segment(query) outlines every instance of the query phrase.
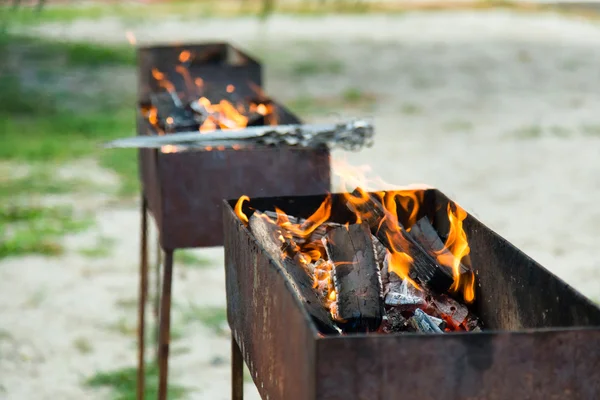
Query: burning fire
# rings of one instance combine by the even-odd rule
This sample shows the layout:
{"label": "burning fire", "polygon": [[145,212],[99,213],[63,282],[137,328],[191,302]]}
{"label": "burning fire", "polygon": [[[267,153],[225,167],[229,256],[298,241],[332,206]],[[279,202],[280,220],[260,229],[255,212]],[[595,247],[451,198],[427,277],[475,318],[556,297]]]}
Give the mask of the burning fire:
{"label": "burning fire", "polygon": [[243,213],[242,209],[243,203],[244,201],[248,201],[250,200],[248,196],[244,195],[242,195],[238,200],[235,206],[235,212],[236,214],[244,223],[247,227],[249,221],[247,216]]}
{"label": "burning fire", "polygon": [[[414,259],[395,245],[406,249],[411,247],[400,233],[406,227],[399,221],[398,214],[403,215],[408,230],[416,222],[419,208],[423,201],[423,192],[415,189],[375,192],[375,200],[380,202],[384,210],[384,215],[376,215],[373,208],[368,206],[373,199],[369,193],[358,188],[351,193],[346,192],[342,194],[349,208],[354,212],[357,222],[376,223],[374,229],[378,232],[384,231],[388,241],[389,258],[388,266],[389,272],[395,273],[399,278],[408,282],[417,289],[422,290],[421,286],[410,276]],[[309,218],[302,222],[290,221],[290,217],[282,210],[276,208],[276,216],[270,217],[265,214],[260,215],[279,228],[279,240],[282,245],[281,257],[294,257],[313,279],[314,287],[321,296],[324,305],[336,320],[337,294],[334,288],[332,272],[337,266],[328,260],[322,240],[313,240],[311,235],[330,221],[332,202],[332,198],[329,194],[320,206]],[[460,267],[462,258],[469,254],[470,250],[462,222],[468,214],[456,204],[448,204],[448,213],[450,229],[443,251],[439,251],[437,259],[440,265],[453,269],[454,282],[450,290],[454,292],[461,292],[465,301],[469,303],[474,300],[474,292],[475,278],[473,273],[461,275]],[[248,218],[241,210],[242,203],[249,200],[247,196],[241,196],[235,207],[235,213],[244,223],[248,224]]]}
{"label": "burning fire", "polygon": [[[161,88],[168,92],[176,105],[183,110],[192,110],[199,127],[199,132],[203,133],[218,130],[231,130],[242,129],[252,124],[265,125],[277,125],[277,118],[274,107],[264,95],[260,89],[250,83],[250,88],[255,92],[257,100],[249,101],[238,94],[234,85],[228,83],[223,89],[224,97],[217,102],[209,101],[209,89],[215,91],[200,77],[193,77],[187,66],[194,55],[188,50],[182,50],[178,57],[179,64],[175,66],[175,71],[182,76],[185,84],[185,92],[182,99],[176,89],[175,85],[167,78],[165,73],[154,67],[151,72],[152,76]],[[143,110],[144,116],[155,129],[159,135],[175,131],[177,127],[172,123],[163,128],[160,127],[157,106],[153,105]],[[129,31],[127,35],[131,42],[136,40]],[[171,116],[166,118],[175,121]]]}
{"label": "burning fire", "polygon": [[455,211],[449,202],[447,209],[450,226],[448,237],[445,244],[444,249],[437,253],[437,259],[440,264],[452,268],[454,278],[454,282],[451,288],[452,292],[458,292],[462,288],[465,301],[471,303],[474,299],[474,276],[468,274],[468,281],[461,280],[461,260],[470,253],[470,249],[466,234],[463,229],[463,220],[467,217],[467,213],[458,204],[454,204]]}

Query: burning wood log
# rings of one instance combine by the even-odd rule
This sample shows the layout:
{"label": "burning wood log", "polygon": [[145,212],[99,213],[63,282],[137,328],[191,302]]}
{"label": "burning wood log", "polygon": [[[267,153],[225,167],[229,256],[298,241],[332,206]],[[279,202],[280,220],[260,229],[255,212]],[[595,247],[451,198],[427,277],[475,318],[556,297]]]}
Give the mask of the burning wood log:
{"label": "burning wood log", "polygon": [[380,201],[372,195],[368,194],[357,188],[351,195],[354,199],[348,201],[347,205],[349,209],[362,216],[364,221],[368,223],[374,235],[391,251],[400,251],[409,255],[412,259],[410,277],[440,293],[448,292],[454,281],[451,269],[440,265],[404,228],[396,219],[394,223],[398,226],[391,226],[390,217],[397,218],[397,216],[387,216],[388,212]]}
{"label": "burning wood log", "polygon": [[312,280],[300,263],[288,256],[281,249],[282,241],[278,239],[281,235],[281,229],[260,212],[256,211],[249,219],[249,226],[255,238],[281,267],[292,285],[293,289],[304,304],[306,309],[313,319],[322,333],[338,333],[339,331],[335,325],[329,313],[325,310],[314,289]]}
{"label": "burning wood log", "polygon": [[[296,244],[301,245],[312,242],[319,241],[324,237],[329,230],[343,225],[333,222],[325,222],[315,228],[313,232],[307,237],[302,237],[294,232],[292,231],[289,232],[292,236],[293,239]],[[306,227],[307,220],[302,218],[296,218],[298,217],[282,214],[292,225],[299,225],[305,229]],[[274,211],[266,211],[263,213],[273,220],[278,220],[282,215]]]}
{"label": "burning wood log", "polygon": [[377,330],[381,323],[383,314],[383,304],[381,284],[378,267],[373,250],[373,245],[369,228],[367,224],[355,224],[347,227],[343,226],[333,229],[322,239],[329,259],[334,264],[333,279],[337,295],[337,316],[345,322],[340,324],[343,330],[354,332],[364,332]]}
{"label": "burning wood log", "polygon": [[376,260],[379,266],[380,270],[383,270],[386,257],[389,252],[381,242],[376,237],[372,235],[371,237],[373,244],[373,248]]}
{"label": "burning wood log", "polygon": [[[409,233],[412,238],[414,238],[431,257],[435,258],[439,255],[450,258],[453,256],[445,246],[434,227],[432,225],[427,217],[423,217],[412,226]],[[461,263],[460,266],[462,274],[468,273],[469,269]]]}

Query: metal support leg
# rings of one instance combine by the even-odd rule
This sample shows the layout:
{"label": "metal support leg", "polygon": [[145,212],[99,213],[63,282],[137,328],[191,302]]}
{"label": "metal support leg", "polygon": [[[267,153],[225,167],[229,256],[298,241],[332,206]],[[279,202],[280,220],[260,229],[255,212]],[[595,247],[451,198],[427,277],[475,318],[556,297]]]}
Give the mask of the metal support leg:
{"label": "metal support leg", "polygon": [[166,400],[167,396],[168,372],[169,342],[170,344],[170,320],[172,277],[173,261],[173,250],[165,250],[164,273],[162,287],[162,293],[160,301],[160,321],[159,340],[158,359],[159,377],[158,400]]}
{"label": "metal support leg", "polygon": [[243,400],[243,360],[240,348],[236,341],[232,335],[231,340],[231,363],[232,367],[231,372],[232,396],[232,400]]}
{"label": "metal support leg", "polygon": [[155,359],[158,359],[158,353],[159,333],[160,329],[159,318],[160,295],[161,291],[161,272],[162,254],[162,250],[160,242],[160,238],[157,238],[156,249],[156,255],[155,278],[155,287],[153,303],[154,329],[154,349]]}
{"label": "metal support leg", "polygon": [[144,195],[142,193],[141,204],[141,232],[140,255],[139,299],[138,302],[138,360],[137,383],[137,400],[144,400],[145,378],[145,309],[147,300],[148,282],[147,236],[147,203]]}

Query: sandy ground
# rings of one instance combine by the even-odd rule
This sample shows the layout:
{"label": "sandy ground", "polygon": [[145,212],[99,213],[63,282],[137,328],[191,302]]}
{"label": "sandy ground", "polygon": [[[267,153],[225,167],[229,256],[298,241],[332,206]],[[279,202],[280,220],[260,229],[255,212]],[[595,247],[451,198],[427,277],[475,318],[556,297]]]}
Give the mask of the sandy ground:
{"label": "sandy ground", "polygon": [[[399,16],[336,17],[308,18],[274,17],[264,26],[250,20],[165,21],[159,24],[130,26],[115,20],[76,22],[70,25],[46,25],[35,30],[43,35],[108,42],[125,42],[124,30],[133,29],[140,42],[226,39],[257,53],[267,62],[266,78],[268,91],[285,103],[303,96],[325,98],[351,88],[376,96],[372,109],[337,109],[340,115],[374,116],[377,130],[375,147],[353,154],[335,153],[356,165],[370,164],[374,173],[392,184],[426,183],[440,188],[488,225],[580,291],[594,299],[600,300],[600,264],[594,256],[600,236],[600,189],[597,178],[600,173],[599,59],[600,29],[592,22],[549,14],[517,14],[506,11],[485,12],[409,13]],[[96,216],[97,228],[85,234],[65,239],[72,252],[64,257],[52,259],[33,257],[4,260],[0,266],[0,328],[0,399],[105,399],[108,393],[83,387],[82,380],[100,370],[135,364],[135,308],[139,218],[137,208],[104,201]],[[182,325],[183,337],[173,343],[171,379],[193,388],[190,398],[210,400],[229,398],[229,341],[198,323]],[[174,284],[176,320],[188,302],[203,306],[225,304],[222,248],[197,251],[203,257],[210,258],[212,267],[178,269]],[[75,249],[95,241],[98,235],[114,238],[116,244],[110,257],[92,260],[80,256]],[[344,66],[339,72],[326,71],[302,76],[290,75],[295,65],[311,58]],[[94,168],[85,168],[90,179],[107,174]],[[92,343],[89,351],[78,350],[81,337]],[[259,398],[251,383],[246,384],[249,399]],[[128,333],[111,328],[118,322],[132,328]]]}

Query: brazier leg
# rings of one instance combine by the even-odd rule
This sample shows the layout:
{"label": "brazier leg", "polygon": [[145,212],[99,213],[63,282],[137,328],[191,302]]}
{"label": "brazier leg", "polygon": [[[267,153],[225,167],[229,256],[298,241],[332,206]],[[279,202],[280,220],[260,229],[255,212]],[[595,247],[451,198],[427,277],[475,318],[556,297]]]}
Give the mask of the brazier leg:
{"label": "brazier leg", "polygon": [[158,357],[159,377],[158,400],[166,400],[167,396],[168,366],[170,335],[170,322],[171,300],[172,275],[173,263],[173,250],[166,250],[165,253],[163,282],[162,283],[162,293],[160,301],[160,319],[159,340]]}
{"label": "brazier leg", "polygon": [[142,193],[141,204],[141,229],[139,287],[138,312],[138,360],[137,383],[137,400],[144,400],[145,378],[145,309],[147,300],[148,282],[147,236],[147,201]]}
{"label": "brazier leg", "polygon": [[158,352],[159,334],[160,328],[159,319],[161,284],[161,272],[162,254],[162,250],[160,242],[160,238],[158,236],[156,246],[156,255],[155,278],[155,286],[153,304],[154,330],[153,334],[154,336],[154,349],[155,359],[158,359]]}
{"label": "brazier leg", "polygon": [[232,376],[232,400],[243,400],[243,360],[240,348],[236,341],[232,335],[231,340],[231,362],[232,368],[231,372]]}

